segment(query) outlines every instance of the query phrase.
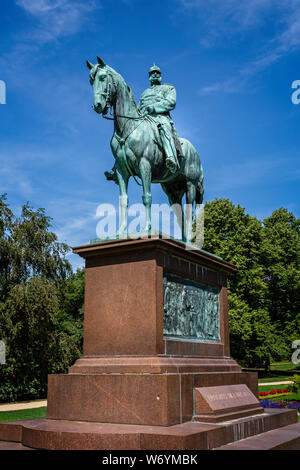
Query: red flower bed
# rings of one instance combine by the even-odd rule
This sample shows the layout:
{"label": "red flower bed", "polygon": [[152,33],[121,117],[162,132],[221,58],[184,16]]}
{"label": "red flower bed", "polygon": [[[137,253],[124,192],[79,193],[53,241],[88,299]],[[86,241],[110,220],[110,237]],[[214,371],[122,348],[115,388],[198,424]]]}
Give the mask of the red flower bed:
{"label": "red flower bed", "polygon": [[259,396],[263,397],[267,396],[272,395],[283,393],[288,393],[288,390],[286,389],[279,389],[275,390],[272,390],[268,392],[265,392],[263,391],[259,393]]}

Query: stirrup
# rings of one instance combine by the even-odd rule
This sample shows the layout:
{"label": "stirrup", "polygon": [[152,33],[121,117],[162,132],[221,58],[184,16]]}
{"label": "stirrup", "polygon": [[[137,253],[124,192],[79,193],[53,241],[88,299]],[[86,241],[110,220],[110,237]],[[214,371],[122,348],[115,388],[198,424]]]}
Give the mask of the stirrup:
{"label": "stirrup", "polygon": [[166,165],[169,170],[170,171],[172,172],[170,173],[175,173],[177,169],[177,163],[170,159],[166,159]]}

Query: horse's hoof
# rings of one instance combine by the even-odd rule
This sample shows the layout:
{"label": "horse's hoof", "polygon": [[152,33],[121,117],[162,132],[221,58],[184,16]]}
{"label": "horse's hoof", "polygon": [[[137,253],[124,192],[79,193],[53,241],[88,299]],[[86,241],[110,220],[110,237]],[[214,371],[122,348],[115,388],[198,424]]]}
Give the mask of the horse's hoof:
{"label": "horse's hoof", "polygon": [[115,234],[116,239],[124,239],[128,237],[127,235],[127,231],[125,230],[123,230],[119,231],[121,230],[117,231],[116,236]]}

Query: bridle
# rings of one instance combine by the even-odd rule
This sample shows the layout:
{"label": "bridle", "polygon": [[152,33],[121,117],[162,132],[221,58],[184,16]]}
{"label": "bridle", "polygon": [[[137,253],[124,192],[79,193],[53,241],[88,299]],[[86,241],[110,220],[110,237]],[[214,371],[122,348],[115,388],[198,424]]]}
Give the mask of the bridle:
{"label": "bridle", "polygon": [[[129,119],[136,120],[144,119],[146,116],[129,116],[117,114],[111,111],[113,107],[112,103],[111,88],[111,84],[109,80],[109,76],[110,77],[116,91],[117,91],[119,86],[115,81],[112,73],[108,72],[107,73],[106,83],[105,104],[103,109],[109,109],[109,113],[111,117],[104,115],[102,111],[101,114],[104,119],[111,120],[115,120],[116,117]],[[96,78],[96,77],[98,70],[99,64],[97,64],[93,79],[93,82]]]}
{"label": "bridle", "polygon": [[[130,167],[128,163],[126,154],[125,149],[125,143],[128,138],[135,129],[141,124],[143,120],[151,121],[150,116],[146,115],[140,116],[132,116],[120,115],[112,112],[113,105],[112,100],[112,95],[111,90],[113,85],[117,93],[119,86],[119,84],[115,82],[114,78],[113,73],[107,71],[106,83],[105,104],[103,110],[107,109],[112,117],[107,116],[101,112],[102,117],[105,119],[115,121],[117,117],[126,119],[122,129],[121,136],[125,128],[128,120],[138,120],[140,121],[134,129],[131,129],[129,133],[124,137],[119,136],[116,131],[114,135],[117,140],[123,155],[123,160],[126,167],[130,175],[133,177],[137,184],[142,185],[136,178]],[[99,65],[97,64],[93,77],[92,76],[90,80],[92,85],[96,77],[98,70]],[[111,78],[111,82],[109,81],[109,77]]]}

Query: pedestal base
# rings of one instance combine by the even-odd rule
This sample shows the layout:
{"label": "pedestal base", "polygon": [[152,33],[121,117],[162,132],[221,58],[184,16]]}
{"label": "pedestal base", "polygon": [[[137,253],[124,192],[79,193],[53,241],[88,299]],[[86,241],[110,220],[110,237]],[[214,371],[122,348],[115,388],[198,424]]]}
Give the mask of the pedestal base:
{"label": "pedestal base", "polygon": [[[280,410],[270,409],[263,414],[216,424],[189,422],[169,427],[97,423],[44,419],[39,419],[6,423],[0,423],[0,440],[19,442],[28,447],[37,449],[60,450],[205,450],[222,448],[241,444],[245,447],[248,441],[255,436],[256,448],[273,448],[300,449],[300,423],[296,424],[296,410]],[[275,447],[271,447],[273,442],[277,443]],[[5,448],[9,448],[8,443]]]}
{"label": "pedestal base", "polygon": [[149,357],[82,357],[69,370],[69,374],[50,375],[48,385],[48,406],[47,417],[52,419],[73,420],[108,423],[116,423],[146,425],[169,426],[191,421],[197,413],[195,409],[193,392],[197,387],[230,386],[245,384],[251,394],[257,396],[257,375],[253,373],[243,373],[237,363],[229,358],[170,357],[162,356]]}
{"label": "pedestal base", "polygon": [[260,440],[271,430],[285,431],[287,438],[278,436],[282,441],[289,442],[288,434],[300,433],[296,411],[264,410],[259,406],[257,376],[253,373],[243,373],[240,367],[230,356],[227,299],[227,277],[235,271],[234,266],[206,252],[188,250],[183,243],[157,238],[142,240],[118,240],[80,247],[73,250],[86,259],[84,336],[83,355],[69,370],[69,374],[49,375],[47,419],[0,424],[0,440],[19,442],[28,447],[46,449],[168,449],[191,450],[212,449],[255,436]]}

